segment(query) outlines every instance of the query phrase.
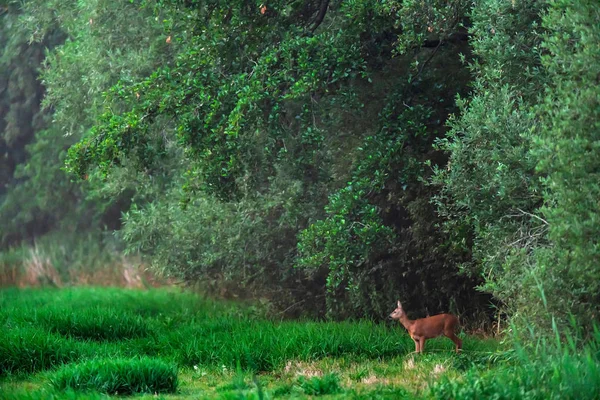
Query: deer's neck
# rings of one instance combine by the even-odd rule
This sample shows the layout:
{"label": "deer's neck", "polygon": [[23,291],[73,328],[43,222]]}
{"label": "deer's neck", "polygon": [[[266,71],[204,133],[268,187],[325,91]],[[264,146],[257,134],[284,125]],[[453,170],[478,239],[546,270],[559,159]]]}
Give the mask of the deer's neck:
{"label": "deer's neck", "polygon": [[403,316],[399,318],[400,323],[407,329],[410,333],[413,326],[415,321],[414,320],[410,320],[406,315],[403,315]]}

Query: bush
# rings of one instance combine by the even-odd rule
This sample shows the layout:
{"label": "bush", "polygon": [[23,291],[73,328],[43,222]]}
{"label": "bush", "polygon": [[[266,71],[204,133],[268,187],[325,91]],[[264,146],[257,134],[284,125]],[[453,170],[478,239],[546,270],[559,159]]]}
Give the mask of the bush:
{"label": "bush", "polygon": [[140,359],[97,359],[74,365],[65,366],[50,377],[51,383],[54,388],[60,390],[71,389],[83,391],[93,390],[109,394],[128,395],[136,393],[174,393],[177,389],[178,382],[177,367],[156,359],[142,358]]}
{"label": "bush", "polygon": [[572,315],[578,324],[589,330],[600,314],[600,247],[597,240],[600,235],[600,209],[597,202],[600,197],[600,149],[599,142],[600,124],[600,18],[597,1],[587,0],[575,2],[551,1],[543,19],[543,26],[548,30],[544,37],[542,63],[550,78],[537,109],[540,119],[540,133],[533,144],[532,153],[538,161],[537,168],[545,177],[543,217],[547,221],[549,246],[537,250],[537,268],[532,272],[540,289],[537,303],[548,331],[554,318],[561,324],[567,323]]}

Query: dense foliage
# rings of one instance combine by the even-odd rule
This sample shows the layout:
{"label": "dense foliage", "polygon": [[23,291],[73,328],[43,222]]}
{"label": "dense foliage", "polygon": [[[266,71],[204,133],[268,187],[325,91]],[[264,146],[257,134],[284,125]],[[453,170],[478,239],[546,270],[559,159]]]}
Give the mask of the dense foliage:
{"label": "dense foliage", "polygon": [[540,64],[539,49],[541,38],[539,33],[544,1],[529,1],[512,4],[507,2],[483,1],[471,10],[473,48],[476,58],[470,66],[474,76],[473,90],[468,98],[459,98],[457,103],[461,111],[448,121],[449,131],[444,139],[437,141],[436,146],[449,154],[448,164],[436,169],[433,181],[441,190],[434,198],[440,212],[445,218],[444,228],[452,237],[452,245],[471,253],[471,257],[462,265],[463,272],[484,278],[483,289],[505,303],[511,314],[521,310],[528,316],[532,298],[540,298],[530,273],[533,264],[532,251],[545,243],[547,228],[536,215],[543,202],[542,185],[536,167],[536,158],[531,155],[532,138],[538,135],[538,124],[533,106],[543,85],[545,77]]}
{"label": "dense foliage", "polygon": [[[0,46],[6,49],[0,61],[0,147],[4,153],[0,192],[3,247],[51,231],[114,230],[129,252],[141,253],[157,271],[224,295],[263,297],[282,312],[333,317],[385,316],[398,297],[417,315],[449,310],[483,322],[494,313],[492,302],[516,320],[546,328],[574,317],[577,324],[589,326],[598,317],[598,181],[597,177],[600,15],[593,1],[526,0],[514,1],[337,1],[333,0],[209,1],[156,0],[119,2],[100,0],[19,3],[5,0],[0,7]],[[38,82],[31,65],[40,65],[42,48],[48,48]]]}
{"label": "dense foliage", "polygon": [[599,175],[600,150],[600,11],[593,0],[573,3],[559,2],[553,3],[543,19],[543,25],[549,31],[544,37],[541,61],[549,77],[543,96],[536,108],[541,122],[539,137],[534,137],[533,156],[538,160],[537,170],[544,175],[545,203],[541,210],[548,226],[548,238],[551,245],[536,249],[536,261],[543,306],[564,321],[572,314],[587,328],[598,319],[600,308],[599,266],[600,250],[598,245],[600,213],[598,202],[600,195]]}
{"label": "dense foliage", "polygon": [[29,34],[20,21],[20,13],[15,1],[7,4],[0,3],[0,174],[0,223],[3,227],[0,237],[0,243],[4,245],[45,233],[52,228],[54,223],[64,217],[64,213],[56,215],[49,194],[31,198],[23,186],[30,184],[28,177],[38,181],[38,185],[48,189],[53,185],[60,186],[62,194],[72,194],[76,189],[70,186],[64,188],[64,183],[69,181],[63,174],[55,181],[55,171],[61,167],[58,158],[49,170],[40,171],[40,155],[49,152],[55,154],[64,149],[60,146],[53,145],[50,149],[47,141],[48,115],[40,109],[40,103],[44,93],[44,88],[37,79],[37,70],[44,57],[44,48],[56,45],[62,39],[59,32],[49,32],[41,42],[28,45]]}
{"label": "dense foliage", "polygon": [[450,132],[438,146],[451,154],[448,167],[437,170],[434,182],[442,188],[436,200],[447,219],[446,229],[455,235],[454,243],[472,251],[473,257],[463,267],[467,272],[485,277],[483,289],[491,292],[507,306],[510,314],[549,329],[554,323],[567,324],[573,315],[577,322],[589,328],[597,318],[597,247],[593,236],[599,209],[592,204],[598,189],[595,169],[598,138],[598,42],[600,15],[592,2],[529,1],[510,4],[486,0],[472,10],[474,50],[479,60],[470,66],[476,74],[472,98],[460,100],[461,114],[449,122]]}

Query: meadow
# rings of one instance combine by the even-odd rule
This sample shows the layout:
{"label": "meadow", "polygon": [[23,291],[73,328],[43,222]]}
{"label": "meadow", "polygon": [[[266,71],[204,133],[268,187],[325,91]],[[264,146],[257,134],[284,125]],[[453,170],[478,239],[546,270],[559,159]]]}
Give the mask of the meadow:
{"label": "meadow", "polygon": [[260,307],[207,299],[176,289],[131,290],[112,288],[0,289],[0,399],[96,399],[120,396],[174,399],[201,398],[236,399],[309,398],[446,399],[496,399],[597,398],[600,392],[599,331],[584,347],[574,340],[557,339],[556,343],[534,342],[528,347],[493,338],[479,338],[461,333],[465,350],[459,354],[453,353],[453,343],[445,337],[428,341],[424,354],[414,355],[414,344],[400,325],[389,321],[356,321],[334,322],[276,319]]}

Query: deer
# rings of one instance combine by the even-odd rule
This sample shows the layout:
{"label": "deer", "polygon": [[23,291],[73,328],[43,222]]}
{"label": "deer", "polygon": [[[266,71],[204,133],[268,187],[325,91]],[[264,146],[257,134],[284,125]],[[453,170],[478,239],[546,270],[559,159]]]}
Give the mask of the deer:
{"label": "deer", "polygon": [[459,323],[458,318],[452,314],[440,314],[420,319],[410,320],[403,309],[400,301],[398,299],[397,307],[390,315],[391,319],[398,320],[404,326],[415,343],[415,353],[423,353],[425,341],[429,339],[444,335],[450,339],[455,343],[457,354],[462,348],[462,340],[455,335],[455,330]]}

